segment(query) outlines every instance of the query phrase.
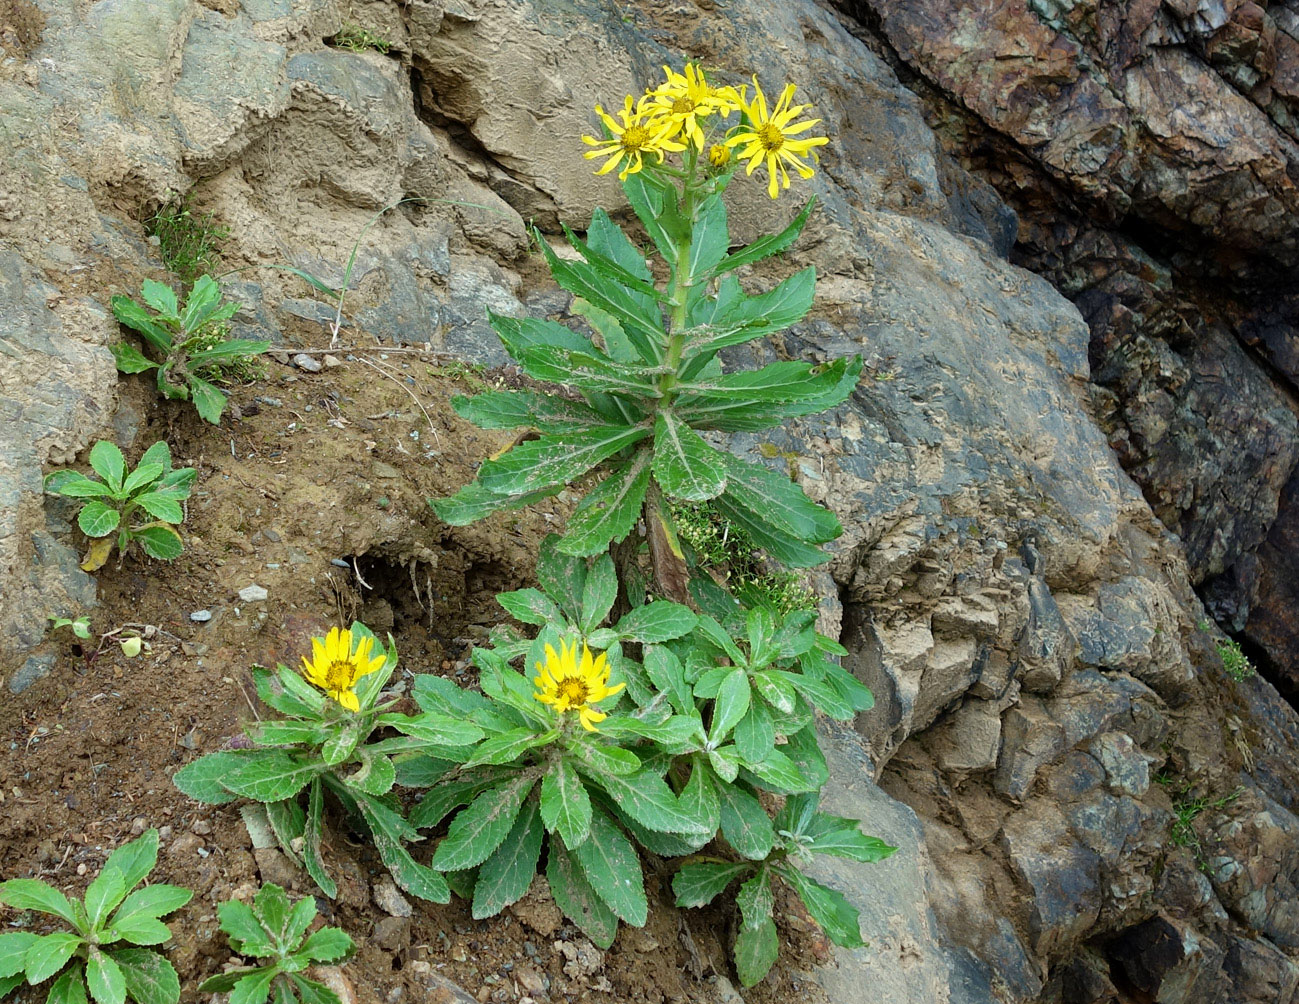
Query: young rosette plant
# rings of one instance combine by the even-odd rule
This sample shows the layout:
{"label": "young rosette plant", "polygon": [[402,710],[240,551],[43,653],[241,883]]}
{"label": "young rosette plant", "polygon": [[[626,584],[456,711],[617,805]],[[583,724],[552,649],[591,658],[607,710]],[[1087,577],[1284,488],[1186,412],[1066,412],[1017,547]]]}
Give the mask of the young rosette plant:
{"label": "young rosette plant", "polygon": [[237,967],[208,978],[198,987],[200,993],[227,993],[240,1004],[264,1004],[274,992],[274,1004],[290,1004],[296,1000],[306,1004],[342,1004],[335,991],[302,973],[314,963],[334,964],[350,956],[355,948],[351,937],[338,927],[322,927],[307,936],[307,931],[318,912],[313,898],[308,896],[292,904],[282,887],[267,883],[256,893],[251,906],[233,899],[217,906],[221,929],[227,934],[232,949],[242,957],[259,959],[258,965]]}
{"label": "young rosette plant", "polygon": [[157,442],[145,451],[136,467],[129,471],[120,448],[108,441],[98,441],[90,451],[89,460],[97,479],[75,471],[56,471],[45,477],[44,488],[51,494],[87,499],[78,514],[77,525],[92,541],[81,567],[88,572],[104,566],[116,542],[120,560],[134,542],[150,557],[172,561],[184,551],[181,536],[175,528],[183,522],[185,513],[182,503],[189,498],[197,474],[194,468],[173,469],[171,452],[165,440]]}
{"label": "young rosette plant", "polygon": [[57,975],[48,992],[46,1004],[86,1004],[88,994],[98,1004],[123,1004],[128,998],[140,1004],[176,1004],[180,994],[179,979],[171,963],[149,947],[170,941],[172,934],[161,919],[190,901],[191,890],[162,883],[136,889],[156,864],[159,832],[153,828],[111,853],[99,875],[89,884],[83,901],[70,898],[42,881],[16,878],[0,884],[0,903],[14,909],[41,912],[62,919],[73,929],[41,935],[27,929],[0,934],[0,999],[25,982],[34,986]]}
{"label": "young rosette plant", "polygon": [[812,202],[783,230],[731,253],[723,194],[738,166],[733,150],[748,159],[747,173],[765,164],[773,198],[791,166],[804,177],[813,171],[806,159],[825,139],[804,135],[819,120],[802,118],[807,106],[792,104],[793,85],[785,88],[774,110],[769,110],[756,80],[751,101],[746,88],[718,87],[693,65],[636,101],[628,96],[618,122],[597,108],[608,133],[603,140],[587,137],[591,157],[606,157],[601,173],[618,168],[623,190],[664,263],[665,282],[657,283],[644,254],[602,209],[595,212],[584,238],[565,230],[581,261],[561,257],[537,230],[532,231],[557,283],[577,297],[573,305],[591,327],[583,333],[553,321],[489,315],[492,326],[522,370],[537,380],[562,384],[573,393],[562,397],[529,390],[501,390],[452,401],[459,414],[487,430],[530,427],[540,434],[481,464],[476,480],[451,497],[431,501],[440,518],[456,526],[557,493],[599,467],[606,473],[576,506],[560,548],[574,556],[591,556],[626,538],[642,517],[648,532],[656,582],[664,596],[684,602],[686,571],[666,499],[687,502],[710,500],[723,518],[738,526],[773,559],[795,568],[828,560],[820,546],[842,532],[836,516],[811,502],[788,478],[716,448],[704,435],[766,428],[840,404],[857,385],[862,358],[777,362],[757,370],[724,373],[718,352],[780,331],[801,320],[813,304],[814,269],[806,268],[764,292],[746,292],[734,272],[790,248],[810,216]]}
{"label": "young rosette plant", "polygon": [[[363,625],[356,621],[347,629],[332,628],[325,638],[312,639],[312,658],[302,658],[301,674],[281,664],[274,672],[256,666],[252,672],[261,701],[286,717],[250,724],[246,729],[249,748],[220,750],[206,755],[176,772],[172,780],[183,793],[208,804],[224,804],[241,797],[265,804],[267,820],[284,854],[305,870],[328,897],[337,895],[337,885],[327,872],[321,853],[325,791],[331,792],[347,812],[369,830],[381,858],[399,886],[417,897],[447,903],[451,893],[442,874],[414,860],[404,844],[423,839],[405,818],[392,791],[396,778],[392,754],[430,749],[461,749],[484,738],[483,728],[462,718],[433,712],[410,716],[391,710],[400,699],[383,693],[398,661],[391,637],[386,647]],[[389,728],[401,734],[371,742],[373,732]]]}
{"label": "young rosette plant", "polygon": [[130,374],[156,369],[158,390],[168,399],[191,400],[203,420],[218,425],[228,397],[213,382],[225,371],[246,366],[250,358],[266,352],[270,344],[268,340],[228,339],[229,321],[240,307],[236,302],[224,303],[220,286],[212,276],[202,275],[194,284],[183,305],[179,303],[174,289],[154,280],[144,280],[141,292],[144,305],[127,295],[112,296],[111,309],[120,323],[138,332],[158,357],[155,362],[126,342],[111,346],[119,371]]}
{"label": "young rosette plant", "polygon": [[865,863],[879,862],[897,850],[878,838],[861,833],[859,821],[819,811],[816,793],[789,797],[773,822],[765,813],[750,820],[745,833],[745,856],[756,860],[731,861],[700,857],[685,862],[674,877],[672,883],[678,907],[701,907],[712,901],[736,880],[743,880],[736,897],[742,919],[733,949],[737,973],[744,986],[751,986],[762,980],[776,960],[779,946],[774,916],[774,882],[779,879],[791,887],[832,942],[846,948],[862,947],[858,912],[841,893],[806,876],[796,865],[809,859],[813,852],[829,854]]}

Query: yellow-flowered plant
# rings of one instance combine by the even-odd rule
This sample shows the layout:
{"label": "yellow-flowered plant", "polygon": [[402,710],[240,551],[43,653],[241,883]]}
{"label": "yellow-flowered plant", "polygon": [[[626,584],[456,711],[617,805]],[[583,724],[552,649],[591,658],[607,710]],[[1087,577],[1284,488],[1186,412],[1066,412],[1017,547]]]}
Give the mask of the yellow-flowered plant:
{"label": "yellow-flowered plant", "polygon": [[330,628],[325,639],[312,638],[312,659],[302,658],[302,674],[309,682],[325,691],[327,695],[349,711],[358,712],[360,707],[355,688],[361,678],[378,670],[384,665],[387,653],[381,646],[379,655],[369,657],[375,642],[373,635],[364,635],[354,638],[350,629]]}
{"label": "yellow-flowered plant", "polygon": [[608,687],[611,668],[605,652],[594,658],[586,644],[582,643],[580,662],[577,655],[577,642],[567,643],[561,641],[559,653],[549,643],[545,647],[546,660],[536,662],[537,675],[533,681],[537,688],[534,698],[541,703],[549,705],[559,714],[571,711],[578,713],[582,727],[588,731],[597,731],[596,726],[608,716],[592,706],[620,692],[625,686],[625,682]]}

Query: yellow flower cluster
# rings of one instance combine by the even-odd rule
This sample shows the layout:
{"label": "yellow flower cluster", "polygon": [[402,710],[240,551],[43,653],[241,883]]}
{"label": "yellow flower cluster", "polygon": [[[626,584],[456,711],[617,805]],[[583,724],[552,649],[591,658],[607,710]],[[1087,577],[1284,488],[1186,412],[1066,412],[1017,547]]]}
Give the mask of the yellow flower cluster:
{"label": "yellow flower cluster", "polygon": [[[731,170],[734,156],[747,161],[746,175],[763,165],[768,173],[768,194],[775,200],[781,187],[789,188],[788,167],[804,178],[810,178],[815,171],[806,158],[817,159],[815,148],[828,143],[827,137],[803,135],[821,119],[799,119],[811,106],[792,103],[796,85],[788,84],[771,110],[755,74],[752,100],[748,96],[748,87],[714,86],[696,64],[686,64],[683,74],[664,66],[666,80],[637,99],[628,94],[616,120],[599,105],[594,108],[606,128],[606,138],[581,137],[590,148],[584,155],[587,159],[606,158],[596,173],[602,175],[619,168],[619,180],[642,170],[646,163],[660,165],[666,152],[702,155],[712,176]],[[709,129],[738,110],[743,122],[730,128],[725,135],[710,140]]]}
{"label": "yellow flower cluster", "polygon": [[537,701],[552,706],[557,713],[577,710],[581,726],[588,731],[597,731],[595,726],[606,718],[606,714],[593,707],[597,703],[621,691],[626,684],[620,682],[611,688],[608,684],[612,666],[608,664],[606,652],[594,657],[584,642],[579,662],[576,642],[569,644],[561,641],[559,654],[549,643],[545,647],[546,661],[535,663],[538,674],[532,679],[538,689],[534,696]]}

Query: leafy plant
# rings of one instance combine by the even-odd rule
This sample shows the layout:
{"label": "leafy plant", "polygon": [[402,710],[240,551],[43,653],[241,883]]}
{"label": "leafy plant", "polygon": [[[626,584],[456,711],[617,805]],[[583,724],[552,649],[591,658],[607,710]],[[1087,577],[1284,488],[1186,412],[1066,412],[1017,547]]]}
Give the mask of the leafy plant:
{"label": "leafy plant", "polygon": [[[90,572],[105,564],[116,541],[120,558],[125,556],[132,541],[139,544],[146,554],[161,560],[174,560],[184,549],[177,527],[184,521],[183,503],[190,495],[197,472],[192,468],[173,469],[170,448],[161,440],[147,449],[134,469],[129,472],[119,447],[108,441],[99,441],[90,450],[89,461],[98,479],[73,471],[57,471],[46,476],[44,485],[47,492],[86,500],[77,517],[78,526],[92,541],[90,551],[81,567]],[[144,522],[135,522],[140,513],[153,518]]]}
{"label": "leafy plant", "polygon": [[752,986],[764,977],[777,958],[779,946],[774,918],[774,881],[778,879],[790,886],[803,902],[812,917],[835,944],[848,948],[862,947],[858,912],[842,894],[806,876],[796,865],[816,851],[866,863],[879,862],[898,849],[861,832],[857,820],[819,812],[816,793],[788,797],[774,821],[753,815],[753,832],[733,848],[750,860],[694,859],[684,863],[672,880],[678,907],[700,907],[711,902],[736,880],[743,880],[737,897],[742,923],[733,948],[737,971],[744,986]]}
{"label": "leafy plant", "polygon": [[[735,169],[735,160],[699,156],[705,145],[687,143],[680,171],[663,163],[662,150],[681,150],[680,142],[637,147],[634,161],[620,175],[625,193],[664,263],[667,281],[658,285],[644,254],[601,208],[596,210],[584,238],[564,230],[582,260],[562,258],[535,227],[532,234],[559,285],[575,295],[574,308],[588,323],[592,333],[579,332],[553,321],[488,314],[493,328],[524,372],[537,380],[562,384],[572,393],[564,397],[527,390],[502,390],[452,400],[458,413],[483,429],[534,428],[539,436],[481,464],[476,480],[451,497],[431,501],[440,519],[457,526],[552,495],[599,467],[608,472],[573,511],[561,548],[573,556],[592,556],[623,540],[642,517],[647,528],[657,587],[668,599],[686,601],[684,560],[667,502],[711,502],[718,513],[776,560],[795,568],[819,564],[828,557],[819,546],[842,532],[834,514],[814,504],[788,478],[717,449],[705,435],[761,429],[838,405],[853,391],[862,370],[861,357],[818,363],[784,360],[755,371],[724,373],[719,351],[779,332],[802,319],[812,305],[815,275],[808,267],[762,293],[745,292],[734,271],[784,251],[795,242],[812,211],[811,201],[787,228],[731,253],[723,193]],[[670,117],[634,112],[629,97],[623,139],[666,135]],[[744,105],[746,117],[755,124],[765,116],[765,106]],[[731,106],[719,100],[710,107],[719,115]]]}
{"label": "leafy plant", "polygon": [[90,621],[89,616],[83,615],[73,619],[58,617],[50,617],[50,630],[57,630],[64,627],[69,627],[75,637],[85,640],[91,638]]}
{"label": "leafy plant", "polygon": [[118,295],[111,299],[113,313],[121,323],[138,332],[161,359],[152,361],[128,343],[119,343],[112,348],[119,372],[133,374],[156,368],[158,390],[168,399],[191,400],[202,419],[217,425],[228,399],[214,383],[224,369],[240,366],[269,349],[269,340],[227,339],[230,318],[240,309],[237,303],[224,303],[219,283],[209,275],[201,276],[194,284],[183,306],[170,286],[153,280],[144,280],[141,293],[145,306],[128,296]]}
{"label": "leafy plant", "polygon": [[259,965],[234,968],[206,979],[198,988],[200,993],[231,993],[231,1000],[246,1004],[263,1004],[273,992],[276,1004],[299,1000],[306,1004],[340,1004],[338,995],[326,986],[301,974],[313,963],[334,963],[349,956],[354,949],[352,939],[338,927],[322,927],[309,935],[305,934],[318,912],[313,897],[305,897],[292,904],[282,887],[267,883],[255,895],[251,906],[233,899],[218,905],[219,924],[229,937],[232,949],[241,956],[264,960]]}
{"label": "leafy plant", "polygon": [[193,209],[188,196],[168,203],[144,223],[147,231],[158,239],[160,255],[165,266],[185,283],[192,283],[205,273],[214,270],[218,263],[220,243],[229,237],[229,229],[217,224],[212,214],[203,214]]}
{"label": "leafy plant", "polygon": [[1225,638],[1217,640],[1215,644],[1219,655],[1222,660],[1224,670],[1234,681],[1241,682],[1255,675],[1255,670],[1253,665],[1241,648],[1240,644],[1233,639]]}
{"label": "leafy plant", "polygon": [[392,44],[377,34],[355,23],[350,22],[343,25],[333,39],[334,46],[356,52],[360,52],[371,49],[386,55]]}
{"label": "leafy plant", "polygon": [[[328,790],[373,838],[381,858],[398,884],[412,894],[436,902],[449,902],[450,891],[441,873],[415,862],[403,844],[423,839],[405,819],[391,790],[397,778],[392,753],[474,743],[485,734],[480,726],[456,717],[434,713],[408,716],[391,711],[398,699],[381,694],[398,661],[391,637],[386,649],[363,624],[355,623],[347,631],[332,630],[326,639],[313,639],[313,660],[304,660],[304,670],[326,693],[322,693],[296,672],[280,664],[274,672],[254,667],[253,675],[261,702],[286,716],[283,720],[251,723],[246,729],[251,748],[222,750],[204,756],[176,772],[172,780],[182,792],[204,803],[225,804],[241,796],[266,805],[267,819],[285,854],[305,870],[328,897],[336,896],[338,886],[326,870],[321,854],[324,795]],[[402,734],[371,742],[373,731],[388,727]],[[305,812],[300,797],[306,791]]]}
{"label": "leafy plant", "polygon": [[140,1004],[176,1004],[180,994],[179,980],[171,963],[145,946],[163,945],[172,935],[160,918],[187,904],[193,894],[187,889],[162,883],[133,890],[151,871],[157,860],[158,832],[152,829],[111,853],[99,875],[89,884],[83,901],[72,899],[43,882],[32,879],[13,879],[0,884],[0,903],[18,910],[32,910],[60,918],[74,929],[41,935],[26,930],[0,934],[0,998],[25,981],[32,987],[58,974],[48,993],[47,1004],[85,1004],[88,992],[97,1004],[122,1004],[128,997]]}

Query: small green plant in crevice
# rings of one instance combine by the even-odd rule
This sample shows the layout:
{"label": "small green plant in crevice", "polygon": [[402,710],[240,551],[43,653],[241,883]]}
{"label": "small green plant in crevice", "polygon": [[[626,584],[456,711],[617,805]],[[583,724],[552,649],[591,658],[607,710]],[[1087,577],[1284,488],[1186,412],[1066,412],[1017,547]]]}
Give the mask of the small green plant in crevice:
{"label": "small green plant in crevice", "polygon": [[133,890],[150,872],[157,861],[158,831],[152,829],[111,853],[99,875],[89,884],[83,900],[72,899],[47,884],[36,879],[13,879],[0,884],[0,903],[17,910],[42,912],[65,921],[73,930],[40,935],[24,929],[0,935],[0,998],[24,983],[34,986],[58,974],[47,995],[47,1004],[87,1004],[87,990],[97,1004],[122,1004],[128,998],[142,1004],[176,1004],[180,993],[179,979],[171,963],[148,947],[166,943],[173,935],[160,918],[187,904],[193,893],[188,889],[163,883]]}
{"label": "small green plant in crevice", "polygon": [[[57,471],[46,476],[44,484],[46,492],[87,500],[78,515],[78,526],[93,542],[81,567],[88,572],[104,566],[116,542],[120,561],[134,542],[148,555],[161,560],[172,560],[183,552],[183,543],[176,527],[185,519],[182,504],[190,495],[197,472],[192,468],[173,469],[171,453],[165,441],[159,441],[145,451],[136,467],[129,472],[120,448],[108,441],[99,441],[90,451],[89,461],[99,480],[75,471]],[[152,519],[136,522],[141,512]]]}
{"label": "small green plant in crevice", "polygon": [[892,855],[897,848],[861,832],[858,821],[818,811],[818,792],[789,796],[773,821],[759,808],[746,814],[743,824],[732,827],[736,838],[728,841],[747,860],[733,861],[699,856],[686,860],[672,881],[678,907],[701,907],[709,904],[735,880],[743,879],[736,899],[742,919],[734,947],[735,965],[743,986],[753,986],[766,975],[777,958],[779,945],[774,916],[773,881],[778,878],[791,887],[832,942],[846,948],[862,947],[858,911],[842,894],[807,877],[796,865],[807,862],[815,851],[866,863],[878,862]]}
{"label": "small green plant in crevice", "polygon": [[50,617],[50,630],[54,631],[64,627],[70,628],[74,636],[85,641],[91,637],[90,620],[89,616],[83,615],[75,618]]}
{"label": "small green plant in crevice", "polygon": [[318,913],[313,897],[307,896],[292,904],[282,887],[268,883],[257,892],[251,906],[235,899],[218,905],[221,929],[227,933],[232,949],[242,957],[259,959],[259,965],[237,967],[211,977],[199,985],[199,993],[230,993],[230,1000],[250,1004],[264,1002],[270,997],[278,1004],[299,1000],[304,1004],[339,1004],[339,996],[328,987],[301,974],[308,967],[317,963],[335,963],[348,957],[354,950],[352,939],[338,927],[322,927],[309,935],[305,934]]}
{"label": "small green plant in crevice", "polygon": [[668,504],[680,539],[692,549],[695,565],[723,578],[736,597],[747,607],[767,606],[782,614],[814,608],[817,600],[798,573],[773,567],[762,556],[759,549],[744,530],[725,519],[710,502],[679,502],[674,500]]}
{"label": "small green plant in crevice", "polygon": [[1174,819],[1170,829],[1170,842],[1175,846],[1191,849],[1198,863],[1202,868],[1206,866],[1205,856],[1195,825],[1196,819],[1206,811],[1219,811],[1237,799],[1245,791],[1240,786],[1228,794],[1215,799],[1208,796],[1192,797],[1190,793],[1194,783],[1186,779],[1179,783],[1177,776],[1168,771],[1162,771],[1154,777],[1155,782],[1168,790],[1172,803]]}
{"label": "small green plant in crevice", "polygon": [[1215,640],[1215,645],[1223,663],[1224,670],[1234,681],[1241,682],[1255,675],[1256,671],[1248,657],[1244,654],[1239,643],[1229,638]]}
{"label": "small green plant in crevice", "polygon": [[229,319],[240,309],[237,303],[225,302],[218,282],[205,274],[196,281],[182,306],[171,286],[152,280],[145,280],[140,293],[145,305],[126,295],[116,295],[111,300],[112,311],[120,323],[138,332],[159,358],[153,361],[125,341],[111,347],[119,371],[130,374],[156,369],[158,390],[168,399],[191,400],[202,419],[217,425],[226,404],[226,395],[213,381],[253,376],[256,358],[270,348],[267,340],[229,339]]}
{"label": "small green plant in crevice", "polygon": [[391,47],[391,43],[381,36],[353,22],[347,22],[332,39],[333,46],[355,52],[360,52],[370,49],[386,55]]}
{"label": "small green plant in crevice", "polygon": [[146,232],[158,239],[159,252],[165,266],[185,283],[193,283],[203,274],[213,272],[219,263],[221,243],[229,237],[229,229],[216,223],[213,214],[203,214],[194,209],[188,196],[166,204],[145,222]]}

